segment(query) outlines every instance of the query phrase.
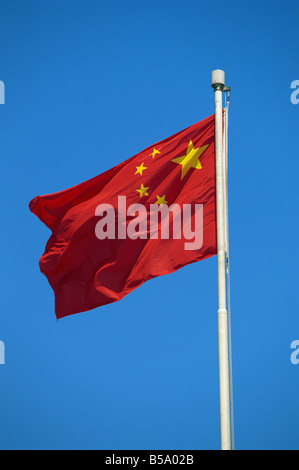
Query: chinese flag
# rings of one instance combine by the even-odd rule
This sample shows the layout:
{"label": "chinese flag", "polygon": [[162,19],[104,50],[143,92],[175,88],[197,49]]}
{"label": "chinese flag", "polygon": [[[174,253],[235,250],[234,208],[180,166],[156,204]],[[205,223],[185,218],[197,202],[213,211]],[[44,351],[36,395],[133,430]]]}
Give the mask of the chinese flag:
{"label": "chinese flag", "polygon": [[[52,232],[40,261],[40,269],[47,278],[55,294],[55,310],[57,318],[89,310],[119,300],[149,279],[175,271],[185,265],[216,255],[216,209],[214,133],[214,114],[166,139],[151,146],[111,169],[85,182],[57,193],[35,197],[29,204],[30,209]],[[179,206],[201,204],[203,209],[202,244],[200,248],[192,250],[185,250],[185,239],[172,237],[165,239],[159,237],[151,238],[149,230],[133,240],[123,231],[133,219],[132,212],[124,220],[124,213],[120,214],[118,203],[119,196],[126,197],[126,209],[133,204],[142,204],[150,214],[150,205],[156,204],[159,208],[178,204]],[[121,222],[122,229],[115,230],[115,237],[100,239],[96,234],[97,223],[102,220],[96,208],[102,204],[108,204],[114,208],[116,225]]]}

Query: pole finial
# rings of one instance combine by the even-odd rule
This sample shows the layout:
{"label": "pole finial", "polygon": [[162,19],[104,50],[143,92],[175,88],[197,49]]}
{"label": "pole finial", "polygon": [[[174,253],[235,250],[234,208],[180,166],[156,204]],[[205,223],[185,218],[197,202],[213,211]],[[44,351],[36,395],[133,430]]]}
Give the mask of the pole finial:
{"label": "pole finial", "polygon": [[211,86],[215,89],[217,88],[222,90],[225,85],[225,72],[222,70],[217,69],[213,71],[212,70],[211,79]]}

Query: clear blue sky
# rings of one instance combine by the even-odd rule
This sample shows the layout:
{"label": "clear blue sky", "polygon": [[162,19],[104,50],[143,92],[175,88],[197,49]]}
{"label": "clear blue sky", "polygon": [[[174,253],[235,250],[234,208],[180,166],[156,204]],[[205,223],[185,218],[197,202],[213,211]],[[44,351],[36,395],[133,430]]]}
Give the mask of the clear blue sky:
{"label": "clear blue sky", "polygon": [[36,195],[59,191],[97,175],[148,146],[214,113],[214,95],[209,83],[212,69],[222,68],[232,89],[229,128],[229,193],[234,393],[236,449],[299,449],[299,367],[290,362],[290,343],[299,338],[298,303],[298,140],[299,106],[290,102],[290,83],[299,78],[298,1],[154,1],[0,0],[0,78],[6,86],[6,104],[0,106],[1,203],[1,303],[0,338],[6,346],[6,364],[1,366],[0,447],[5,449],[219,449],[218,359],[217,340],[217,257],[190,265],[171,275],[151,280],[117,303],[55,321],[53,293],[45,277],[40,273],[38,262],[51,232],[28,210],[28,202]]}

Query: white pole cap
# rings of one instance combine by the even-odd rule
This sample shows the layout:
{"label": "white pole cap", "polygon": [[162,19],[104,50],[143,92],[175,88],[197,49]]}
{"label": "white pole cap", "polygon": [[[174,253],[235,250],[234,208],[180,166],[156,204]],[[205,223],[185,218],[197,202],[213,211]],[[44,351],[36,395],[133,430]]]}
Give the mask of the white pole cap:
{"label": "white pole cap", "polygon": [[218,85],[224,86],[225,84],[225,72],[221,70],[217,69],[217,70],[212,71],[211,79],[211,83],[212,87],[214,87]]}

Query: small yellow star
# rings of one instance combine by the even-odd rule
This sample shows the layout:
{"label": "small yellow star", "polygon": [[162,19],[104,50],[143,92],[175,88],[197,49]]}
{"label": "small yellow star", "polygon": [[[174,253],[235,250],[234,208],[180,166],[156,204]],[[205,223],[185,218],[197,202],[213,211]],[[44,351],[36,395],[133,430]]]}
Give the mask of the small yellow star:
{"label": "small yellow star", "polygon": [[156,154],[160,154],[161,152],[158,150],[154,149],[152,153],[149,155],[153,156],[151,157],[154,158]]}
{"label": "small yellow star", "polygon": [[140,199],[143,195],[148,196],[147,189],[148,191],[149,187],[144,187],[143,184],[141,184],[141,188],[136,190],[138,193],[139,191],[140,197]]}
{"label": "small yellow star", "polygon": [[139,167],[137,166],[136,168],[137,172],[136,170],[135,175],[139,173],[141,176],[142,174],[142,172],[146,169],[148,168],[143,166],[144,165],[143,161],[142,163]]}
{"label": "small yellow star", "polygon": [[166,195],[165,195],[161,197],[160,198],[157,194],[156,198],[157,196],[157,202],[156,200],[155,204],[163,205],[164,204],[168,204],[168,203],[165,199]]}

